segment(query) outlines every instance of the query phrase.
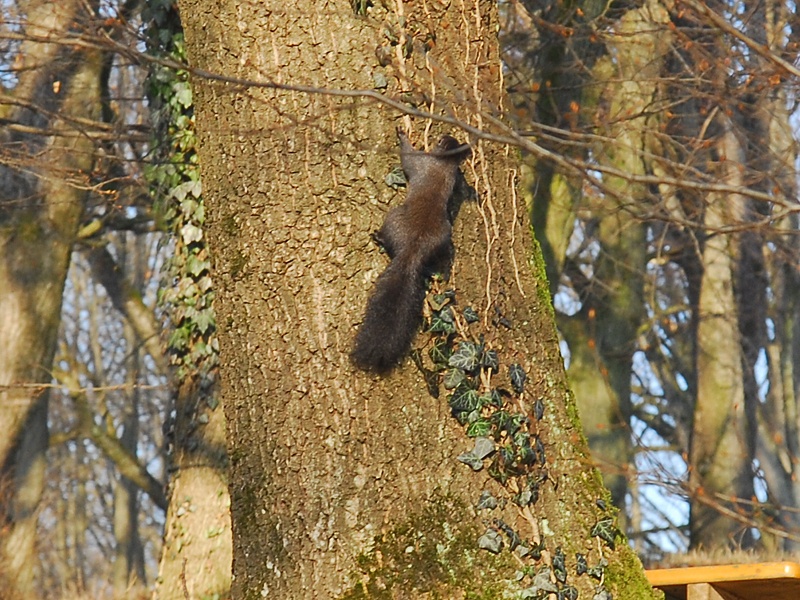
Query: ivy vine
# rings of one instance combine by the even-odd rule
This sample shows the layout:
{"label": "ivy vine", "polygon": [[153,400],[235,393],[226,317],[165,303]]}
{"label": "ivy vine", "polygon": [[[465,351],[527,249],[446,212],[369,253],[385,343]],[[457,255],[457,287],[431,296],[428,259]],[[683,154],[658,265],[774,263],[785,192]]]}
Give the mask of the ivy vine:
{"label": "ivy vine", "polygon": [[[535,505],[540,497],[540,488],[549,478],[546,447],[539,430],[539,424],[545,413],[545,403],[541,397],[530,402],[525,396],[528,376],[521,364],[515,363],[504,366],[498,353],[487,343],[475,324],[481,319],[471,306],[459,311],[454,290],[448,289],[442,292],[428,294],[429,315],[425,321],[425,329],[431,338],[428,353],[431,367],[424,366],[419,353],[413,359],[423,372],[428,388],[435,397],[439,397],[439,386],[447,390],[447,401],[452,415],[473,441],[473,448],[457,458],[476,472],[486,468],[487,474],[509,491],[509,500],[522,509]],[[517,577],[519,588],[514,595],[518,598],[572,600],[578,599],[578,589],[570,582],[566,555],[559,546],[548,555],[548,560],[543,563],[545,549],[543,541],[526,539],[500,518],[487,520],[487,529],[477,541],[478,548],[497,554],[507,549],[515,554],[524,564]],[[585,555],[576,554],[575,577],[586,575],[596,580],[594,600],[611,600],[611,595],[603,583],[607,562],[602,556],[597,564],[590,565]],[[601,518],[588,533],[613,549],[618,532],[612,518]],[[478,510],[492,511],[502,504],[485,489],[475,505]]]}
{"label": "ivy vine", "polygon": [[167,60],[152,65],[147,82],[147,93],[154,129],[152,159],[146,173],[161,227],[170,233],[169,242],[175,245],[165,266],[159,300],[169,316],[171,331],[167,344],[172,363],[177,366],[177,375],[180,380],[196,372],[209,387],[218,361],[218,347],[215,335],[215,318],[212,306],[214,292],[211,278],[209,253],[204,238],[205,211],[198,165],[192,91],[187,69],[166,67],[167,62],[178,65],[186,64],[184,36],[173,0],[149,0],[143,17],[149,25],[147,38],[149,55]]}

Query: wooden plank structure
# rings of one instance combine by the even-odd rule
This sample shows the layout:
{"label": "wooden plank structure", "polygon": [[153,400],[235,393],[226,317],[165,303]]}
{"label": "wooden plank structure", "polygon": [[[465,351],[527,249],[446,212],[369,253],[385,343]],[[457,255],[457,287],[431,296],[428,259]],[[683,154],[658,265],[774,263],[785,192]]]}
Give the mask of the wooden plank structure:
{"label": "wooden plank structure", "polygon": [[661,569],[653,569],[646,572],[651,585],[664,591],[666,600],[800,600],[800,564],[791,562],[768,562],[766,563],[740,564]]}

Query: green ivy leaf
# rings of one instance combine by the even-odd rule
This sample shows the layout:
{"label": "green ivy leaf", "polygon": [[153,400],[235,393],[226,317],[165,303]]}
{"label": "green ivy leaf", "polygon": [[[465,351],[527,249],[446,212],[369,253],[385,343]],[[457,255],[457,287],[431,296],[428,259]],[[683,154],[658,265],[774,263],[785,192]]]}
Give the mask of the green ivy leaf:
{"label": "green ivy leaf", "polygon": [[544,404],[543,399],[539,398],[534,402],[533,409],[534,416],[538,422],[543,418],[544,412]]}
{"label": "green ivy leaf", "polygon": [[478,458],[483,459],[495,452],[495,445],[493,441],[486,437],[477,437],[474,442],[474,447],[471,452]]}
{"label": "green ivy leaf", "polygon": [[499,453],[504,464],[507,470],[513,468],[515,461],[515,452],[511,447],[507,446],[501,446]]}
{"label": "green ivy leaf", "polygon": [[438,311],[441,318],[443,321],[453,324],[455,323],[454,315],[453,314],[452,307],[448,305],[443,307],[442,309]]}
{"label": "green ivy leaf", "polygon": [[552,559],[552,565],[556,579],[559,583],[564,584],[566,580],[567,574],[566,568],[565,555],[560,546],[556,550]]}
{"label": "green ivy leaf", "polygon": [[192,243],[201,241],[203,238],[203,233],[202,229],[195,225],[190,223],[188,223],[182,227],[180,232],[184,243],[188,245]]}
{"label": "green ivy leaf", "polygon": [[500,389],[494,388],[490,391],[488,404],[497,408],[500,408],[504,405],[503,400]]}
{"label": "green ivy leaf", "polygon": [[480,320],[479,316],[475,310],[471,307],[466,307],[463,311],[463,315],[466,322],[469,324],[476,322]]}
{"label": "green ivy leaf", "polygon": [[198,313],[194,320],[194,322],[201,334],[206,334],[215,324],[215,320],[213,311],[207,309],[202,311],[198,311]]}
{"label": "green ivy leaf", "polygon": [[501,519],[494,519],[493,524],[499,529],[506,534],[509,539],[509,548],[512,552],[520,545],[521,541],[520,537],[514,529],[507,524]]}
{"label": "green ivy leaf", "polygon": [[607,567],[608,563],[607,559],[602,558],[598,565],[588,568],[587,573],[589,576],[599,581],[603,580],[605,568]]}
{"label": "green ivy leaf", "polygon": [[528,478],[526,489],[531,493],[530,500],[530,504],[534,504],[538,501],[540,488],[538,480],[532,478]]}
{"label": "green ivy leaf", "polygon": [[470,387],[465,380],[459,387],[455,389],[449,400],[449,405],[454,415],[461,413],[470,413],[480,408],[480,399],[476,391]]}
{"label": "green ivy leaf", "polygon": [[505,485],[509,479],[509,475],[506,471],[501,461],[500,454],[497,454],[490,465],[488,472],[491,477],[502,485]]}
{"label": "green ivy leaf", "polygon": [[487,350],[482,354],[481,359],[481,365],[483,368],[490,369],[496,372],[499,370],[499,360],[497,352],[494,350]]}
{"label": "green ivy leaf", "polygon": [[609,518],[605,518],[597,522],[591,531],[591,537],[598,537],[607,543],[612,550],[615,548],[615,542],[616,538],[619,533],[613,519]]}
{"label": "green ivy leaf", "polygon": [[535,463],[536,459],[536,454],[531,446],[529,433],[520,431],[513,436],[513,442],[517,450],[517,455],[521,463],[529,466]]}
{"label": "green ivy leaf", "polygon": [[466,372],[470,372],[476,370],[480,363],[480,353],[478,347],[472,342],[462,341],[459,345],[457,349],[450,358],[448,362],[449,366],[459,368]]}
{"label": "green ivy leaf", "polygon": [[186,261],[185,267],[186,271],[196,277],[202,273],[210,268],[209,262],[204,260],[199,259],[195,254],[190,254]]}
{"label": "green ivy leaf", "polygon": [[185,217],[191,217],[194,213],[197,207],[196,201],[192,200],[184,207],[184,201],[190,196],[196,199],[200,197],[201,193],[201,185],[199,181],[190,180],[177,185],[171,190],[171,194],[177,201],[181,203],[181,208]]}
{"label": "green ivy leaf", "polygon": [[524,390],[524,386],[527,376],[523,369],[517,362],[509,366],[509,376],[511,381],[512,387],[517,394],[522,394]]}
{"label": "green ivy leaf", "polygon": [[557,587],[550,579],[550,569],[544,567],[540,572],[535,575],[533,579],[533,584],[529,590],[535,590],[536,596],[528,596],[532,598],[540,598],[544,597],[548,594],[557,592]]}
{"label": "green ivy leaf", "polygon": [[578,591],[575,587],[571,586],[566,586],[560,590],[557,595],[558,600],[578,600],[579,595]]}
{"label": "green ivy leaf", "polygon": [[530,554],[534,561],[539,561],[542,557],[542,553],[544,549],[544,543],[542,542],[538,544],[534,544],[531,548]]}
{"label": "green ivy leaf", "polygon": [[450,368],[445,373],[443,380],[443,385],[446,389],[451,390],[455,389],[465,381],[465,374],[461,369]]}
{"label": "green ivy leaf", "polygon": [[198,279],[196,283],[198,288],[209,300],[209,306],[214,294],[207,294],[211,289],[213,285],[210,276],[207,275],[199,279]]}
{"label": "green ivy leaf", "polygon": [[175,350],[182,350],[186,348],[189,340],[189,333],[188,328],[182,327],[174,329],[168,340],[168,346]]}
{"label": "green ivy leaf", "polygon": [[431,360],[438,369],[446,368],[451,353],[451,349],[450,346],[445,339],[437,339],[432,347],[430,348],[428,353]]}
{"label": "green ivy leaf", "polygon": [[477,421],[482,418],[480,410],[474,410],[468,413],[461,413],[462,418],[458,418],[460,425],[468,425]]}
{"label": "green ivy leaf", "polygon": [[512,498],[513,502],[519,506],[524,508],[535,503],[534,497],[532,491],[527,489],[521,491]]}
{"label": "green ivy leaf", "polygon": [[482,460],[478,457],[471,451],[462,454],[457,457],[458,461],[468,465],[474,471],[479,471],[483,468],[483,464]]}
{"label": "green ivy leaf", "polygon": [[[440,311],[444,309],[451,302],[451,298],[447,294],[443,293],[439,293],[428,296],[428,303],[433,311]],[[453,321],[451,312],[450,318],[450,322]]]}
{"label": "green ivy leaf", "polygon": [[606,589],[604,587],[600,586],[596,591],[591,600],[613,600],[612,594]]}
{"label": "green ivy leaf", "polygon": [[384,179],[384,183],[388,186],[394,189],[401,187],[405,187],[407,184],[407,180],[403,171],[400,166],[396,166],[390,173],[388,173]]}
{"label": "green ivy leaf", "polygon": [[[519,545],[516,550],[516,553],[519,558],[525,558],[531,554],[531,549],[529,545],[528,547],[527,542]],[[528,572],[523,572],[523,576],[529,574]],[[527,571],[527,569],[524,570]]]}
{"label": "green ivy leaf", "polygon": [[178,82],[175,87],[175,97],[177,102],[184,108],[190,108],[192,105],[192,91],[188,82]]}
{"label": "green ivy leaf", "polygon": [[588,570],[588,565],[587,560],[585,555],[581,553],[576,553],[576,572],[578,576],[585,574]]}
{"label": "green ivy leaf", "polygon": [[544,445],[540,437],[537,436],[535,443],[535,451],[537,459],[540,465],[543,466],[546,464],[546,460],[545,449]]}
{"label": "green ivy leaf", "polygon": [[477,510],[485,509],[492,510],[498,506],[497,500],[488,490],[484,490],[481,495],[476,506]]}
{"label": "green ivy leaf", "polygon": [[427,330],[431,333],[442,333],[449,334],[455,332],[455,326],[452,320],[452,314],[445,313],[445,310],[449,309],[449,307],[445,307],[442,311],[436,312],[432,314],[430,328]]}
{"label": "green ivy leaf", "polygon": [[502,550],[503,542],[502,537],[499,532],[498,532],[493,529],[487,529],[485,533],[478,539],[478,544],[479,548],[486,550],[494,554],[498,554]]}
{"label": "green ivy leaf", "polygon": [[505,410],[498,410],[489,418],[496,427],[498,431],[505,431],[509,436],[513,436],[527,420],[524,415],[512,414]]}

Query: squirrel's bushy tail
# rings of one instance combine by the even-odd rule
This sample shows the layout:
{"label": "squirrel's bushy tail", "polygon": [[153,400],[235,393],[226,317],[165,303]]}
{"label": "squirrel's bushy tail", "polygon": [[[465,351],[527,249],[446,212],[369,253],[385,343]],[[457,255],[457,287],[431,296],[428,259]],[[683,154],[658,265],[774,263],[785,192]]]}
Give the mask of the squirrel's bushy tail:
{"label": "squirrel's bushy tail", "polygon": [[422,306],[425,296],[425,288],[420,266],[409,256],[397,256],[377,279],[374,290],[368,302],[364,319],[356,337],[354,349],[351,354],[351,359],[358,368],[382,373],[392,369],[409,348],[421,318]]}

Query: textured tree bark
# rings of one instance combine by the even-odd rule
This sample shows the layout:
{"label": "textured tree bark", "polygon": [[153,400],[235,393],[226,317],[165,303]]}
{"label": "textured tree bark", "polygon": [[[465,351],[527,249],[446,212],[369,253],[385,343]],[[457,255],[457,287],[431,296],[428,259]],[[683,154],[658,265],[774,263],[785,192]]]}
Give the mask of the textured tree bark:
{"label": "textured tree bark", "polygon": [[[614,500],[624,510],[629,481],[635,468],[631,440],[631,384],[634,354],[638,347],[641,326],[647,317],[644,287],[648,260],[647,234],[644,219],[652,208],[647,187],[609,176],[605,183],[611,191],[594,211],[598,214],[605,212],[598,225],[597,237],[601,248],[595,267],[595,278],[584,307],[586,335],[596,346],[596,354],[600,359],[600,374],[607,383],[609,391],[599,395],[597,405],[592,397],[584,397],[578,404],[585,416],[584,429],[600,460],[613,462],[605,479]],[[648,115],[648,107],[658,103],[661,91],[656,83],[672,40],[661,28],[670,21],[668,11],[658,1],[650,1],[630,10],[620,19],[619,36],[609,43],[609,55],[600,60],[594,71],[596,81],[606,83],[598,104],[608,107],[609,135],[616,140],[613,150],[596,152],[599,163],[632,175],[644,175],[647,171],[645,148],[659,126],[657,118]],[[624,82],[621,86],[616,79],[621,76]]]}
{"label": "textured tree bark", "polygon": [[[398,3],[390,9],[379,3],[357,16],[358,2],[320,2],[298,7],[275,1],[252,4],[195,0],[180,3],[191,66],[228,77],[228,82],[208,80],[196,71],[194,80],[204,193],[208,200],[210,246],[215,257],[224,406],[228,418],[234,548],[233,597],[328,598],[380,593],[394,598],[459,597],[471,593],[500,593],[519,564],[508,552],[497,556],[478,549],[477,539],[485,525],[474,508],[482,488],[509,499],[509,494],[483,472],[475,474],[454,459],[472,446],[443,400],[430,399],[422,376],[408,359],[389,377],[381,378],[353,371],[347,356],[371,286],[386,261],[369,239],[390,206],[401,199],[382,181],[398,162],[394,127],[409,126],[414,144],[431,146],[442,132],[465,135],[436,123],[404,117],[390,106],[367,99],[235,83],[231,78],[328,90],[386,90],[387,97],[407,100],[410,113],[420,107],[481,127],[496,118],[503,101],[495,3]],[[601,559],[589,532],[604,510],[595,500],[606,494],[589,460],[565,380],[540,253],[531,254],[525,210],[515,193],[516,172],[502,150],[478,143],[464,174],[477,193],[478,203],[463,204],[455,228],[456,261],[447,285],[456,289],[459,309],[470,305],[479,313],[482,338],[502,356],[505,387],[509,365],[519,363],[529,378],[522,405],[544,401],[548,476],[535,507],[516,510],[510,502],[491,516],[543,543],[547,557],[561,547],[573,573],[575,552],[586,552],[594,565]],[[612,564],[606,581],[616,597],[648,598],[650,593],[626,544],[605,550]],[[597,584],[584,576],[574,583],[590,598]]]}
{"label": "textured tree bark", "polygon": [[[220,406],[208,406],[217,396],[207,390],[202,390],[195,377],[187,377],[176,392],[176,414],[174,436],[174,471],[171,475],[170,488],[170,500],[165,521],[164,545],[153,595],[154,600],[183,600],[188,593],[190,598],[215,597],[227,598],[230,594],[232,552],[230,502],[226,479],[227,467],[225,424],[224,413]],[[206,421],[198,426],[197,419]]]}

